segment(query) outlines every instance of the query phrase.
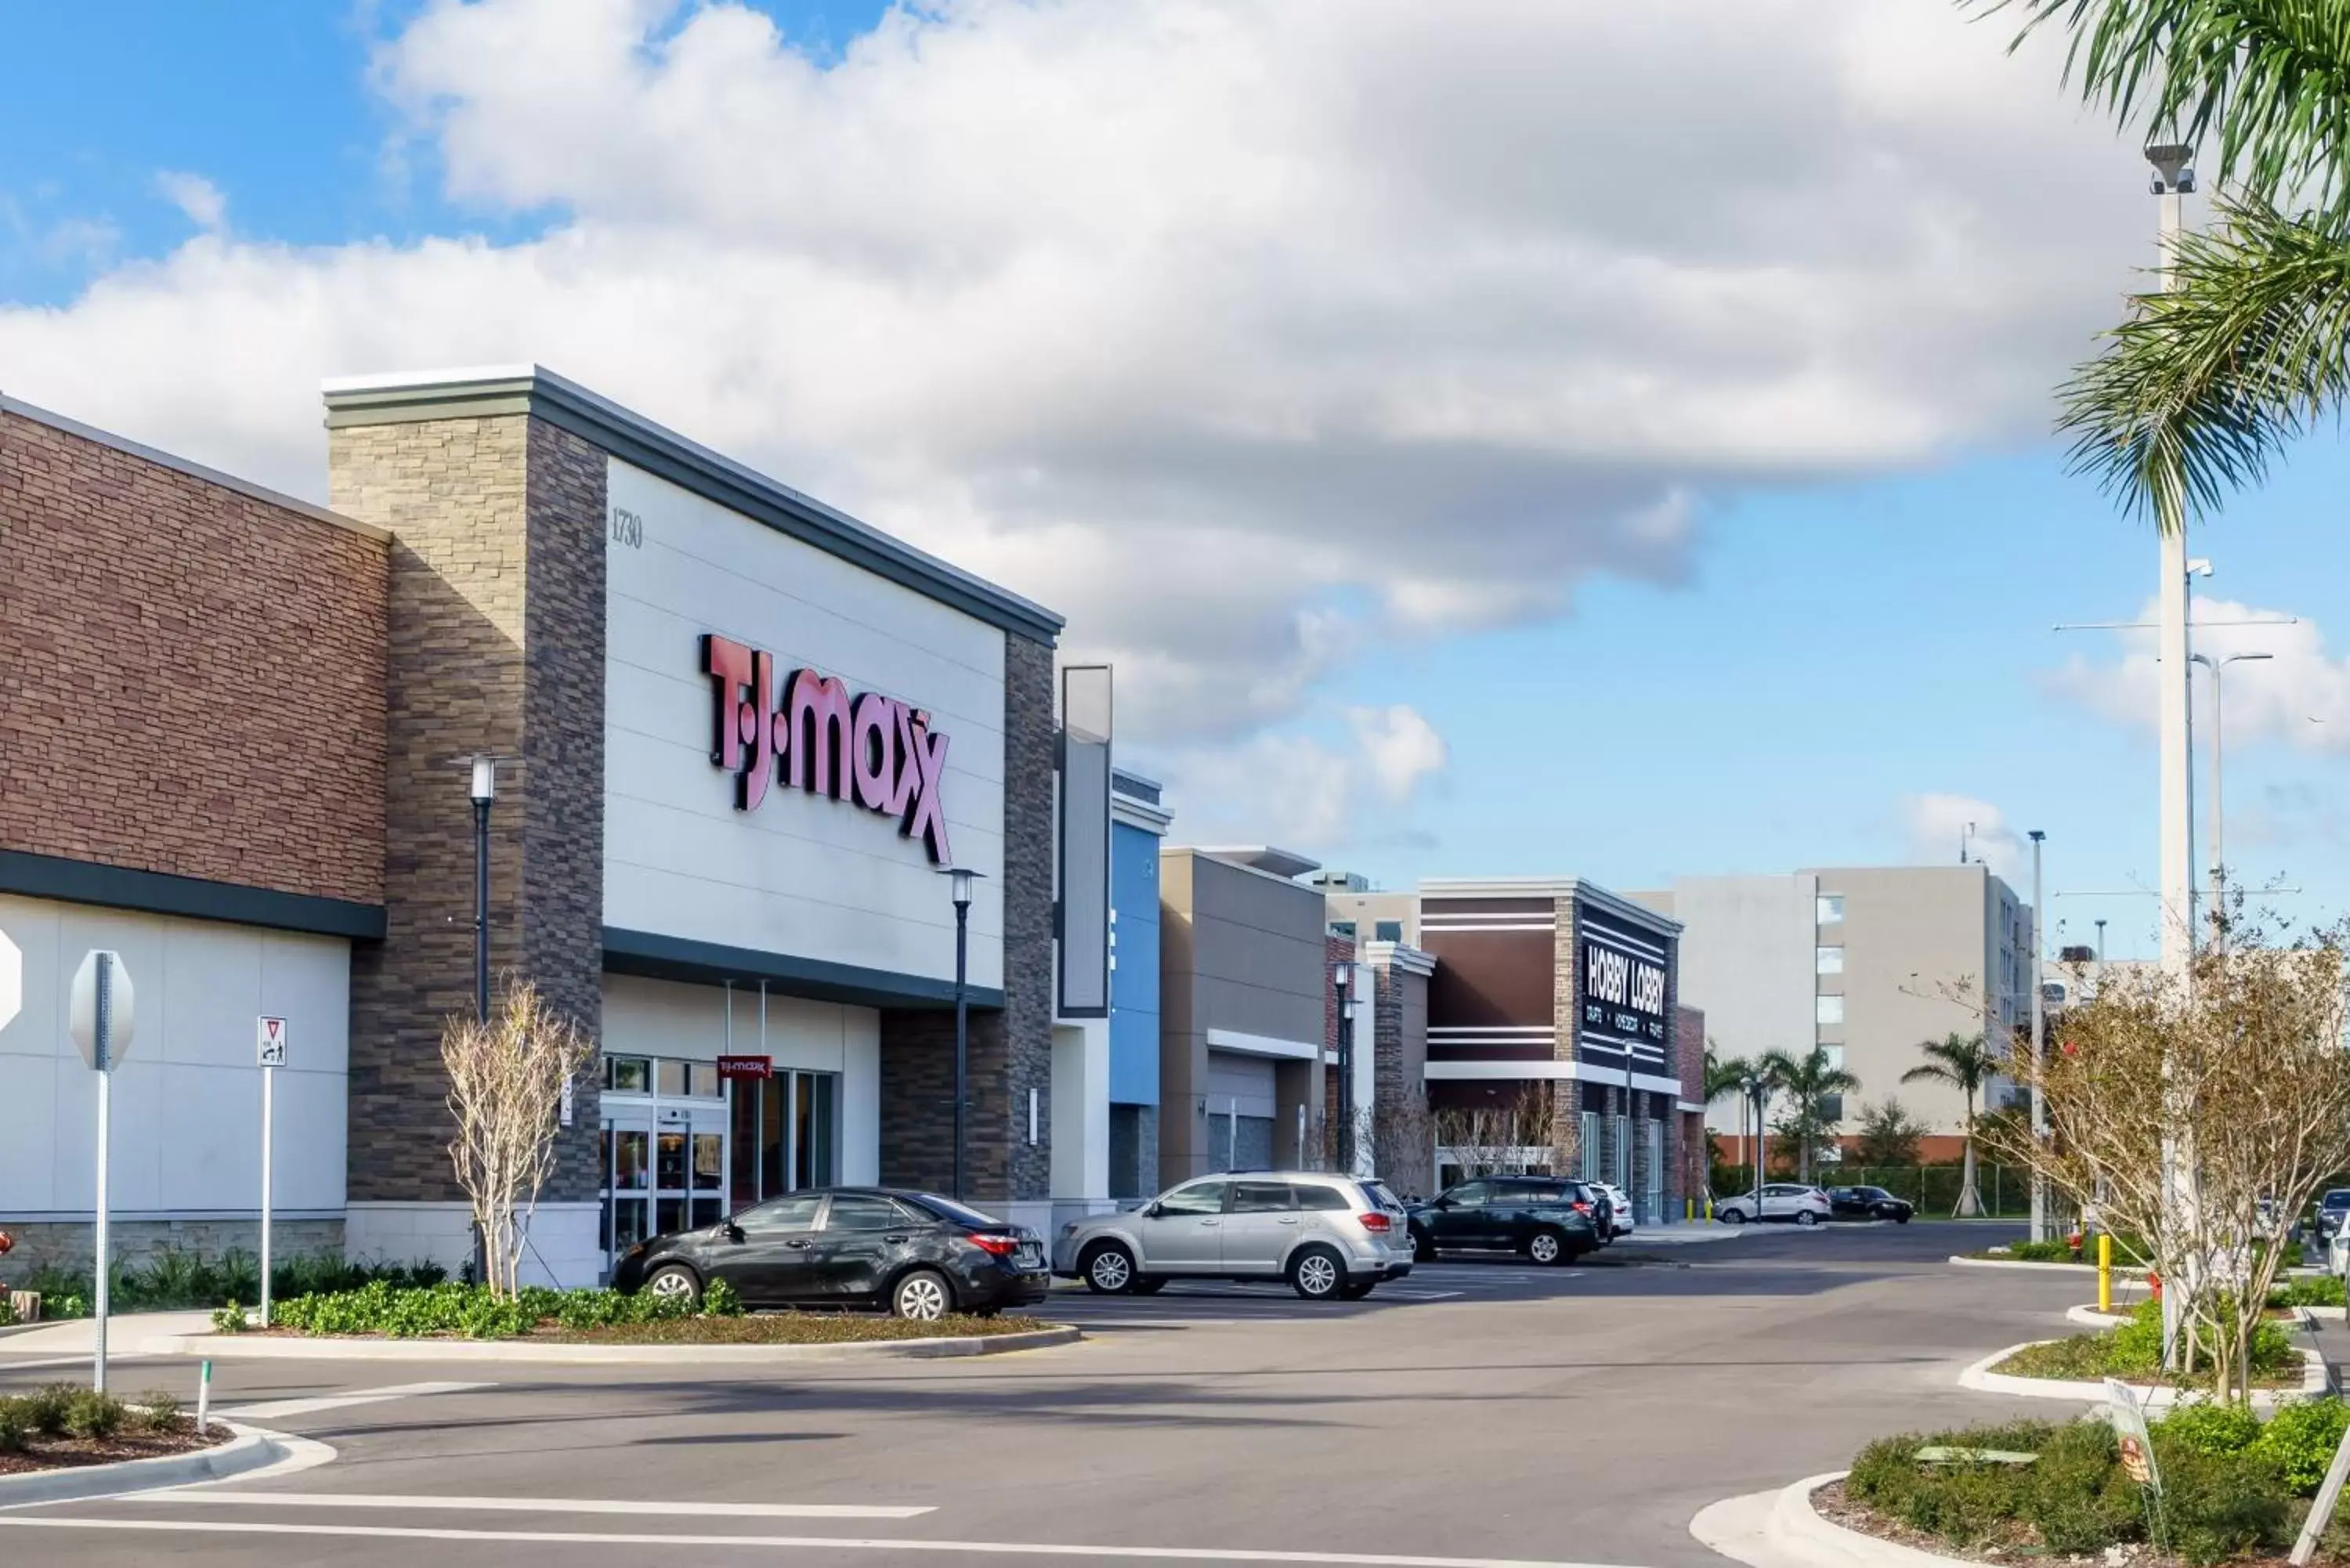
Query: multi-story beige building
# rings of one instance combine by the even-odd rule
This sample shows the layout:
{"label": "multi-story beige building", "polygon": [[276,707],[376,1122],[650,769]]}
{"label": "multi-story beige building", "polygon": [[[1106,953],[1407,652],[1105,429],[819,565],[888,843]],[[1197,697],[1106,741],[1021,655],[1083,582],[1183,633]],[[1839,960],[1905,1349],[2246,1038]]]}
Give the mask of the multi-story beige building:
{"label": "multi-story beige building", "polygon": [[[1670,890],[1630,896],[1682,923],[1680,997],[1706,1012],[1710,1037],[1721,1055],[1748,1057],[1771,1049],[1799,1055],[1816,1044],[1861,1081],[1858,1094],[1845,1096],[1843,1131],[1856,1131],[1861,1103],[1895,1097],[1949,1147],[1929,1139],[1928,1158],[1954,1151],[1965,1105],[1959,1090],[1932,1083],[1903,1084],[1903,1074],[1920,1063],[1919,1044],[1954,1033],[2002,1039],[2030,1020],[2030,908],[1983,864],[1947,866],[1819,868],[1783,875],[1678,878]],[[1718,1132],[1738,1129],[1738,1103],[1727,1097],[1710,1108],[1709,1126]],[[2004,1090],[1995,1085],[1987,1099],[2000,1104]]]}

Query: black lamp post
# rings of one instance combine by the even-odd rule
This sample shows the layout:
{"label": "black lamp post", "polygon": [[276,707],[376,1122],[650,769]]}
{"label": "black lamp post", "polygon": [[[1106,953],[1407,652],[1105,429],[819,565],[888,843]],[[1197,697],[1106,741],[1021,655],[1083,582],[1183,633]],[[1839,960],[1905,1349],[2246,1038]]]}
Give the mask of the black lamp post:
{"label": "black lamp post", "polygon": [[1349,996],[1355,965],[1343,962],[1333,965],[1332,981],[1338,1009],[1338,1051],[1340,1136],[1336,1142],[1341,1171],[1352,1175],[1357,1166],[1353,1067],[1353,1031]]}
{"label": "black lamp post", "polygon": [[472,762],[471,796],[474,816],[476,863],[474,922],[477,1020],[486,1024],[490,1012],[489,913],[489,818],[496,784],[496,760],[489,755],[476,755]]}
{"label": "black lamp post", "polygon": [[1753,1190],[1757,1199],[1756,1220],[1761,1219],[1761,1193],[1763,1179],[1762,1137],[1768,1093],[1768,1082],[1758,1076],[1749,1076],[1742,1081],[1742,1088],[1752,1106],[1753,1141],[1750,1148],[1753,1168]]}
{"label": "black lamp post", "polygon": [[960,1200],[965,1197],[967,1086],[968,1066],[968,1004],[967,974],[968,916],[978,873],[964,867],[948,867],[956,921],[955,973],[955,1075],[953,1116],[953,1155],[951,1196]]}

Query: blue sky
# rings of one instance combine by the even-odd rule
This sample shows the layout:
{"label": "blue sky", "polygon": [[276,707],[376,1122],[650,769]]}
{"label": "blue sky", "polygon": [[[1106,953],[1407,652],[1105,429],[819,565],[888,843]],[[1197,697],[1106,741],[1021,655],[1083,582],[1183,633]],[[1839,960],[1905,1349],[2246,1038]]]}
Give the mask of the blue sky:
{"label": "blue sky", "polygon": [[[1687,483],[1688,534],[1662,566],[1555,566],[1530,546],[1528,578],[1563,587],[1565,604],[1367,630],[1339,658],[1299,660],[1296,691],[1265,700],[1261,721],[1217,734],[1172,718],[1146,732],[1134,754],[1170,775],[1208,836],[1282,838],[1394,886],[1421,876],[1562,871],[1633,888],[1690,873],[1956,856],[1954,835],[1921,837],[1920,795],[1964,796],[1995,808],[2008,831],[2047,830],[2053,918],[2076,940],[2103,915],[2117,953],[2150,946],[2154,860],[2154,762],[2146,732],[2053,680],[2068,659],[2117,664],[2118,639],[2050,631],[2055,621],[2131,618],[2154,590],[2154,542],[2064,464],[2040,418],[1983,417],[1907,452],[1790,465],[1783,480],[1741,462],[1697,462]],[[574,196],[450,194],[454,125],[395,103],[383,87],[383,51],[430,10],[421,0],[340,5],[316,0],[253,0],[231,8],[97,1],[77,6],[0,5],[0,316],[69,345],[98,301],[202,260],[201,223],[159,182],[173,171],[202,176],[226,200],[221,243],[299,268],[380,243],[405,257],[437,237],[471,237],[496,254],[602,220],[621,198],[573,173]],[[2336,805],[2350,722],[2338,652],[2314,652],[2324,633],[2350,623],[2334,501],[2348,474],[2330,432],[2197,540],[2220,566],[2210,594],[2303,618],[2291,658],[2239,678],[2274,684],[2271,716],[2230,739],[2229,859],[2251,876],[2300,888],[2282,906],[2303,916],[2350,909],[2350,832]],[[950,457],[926,456],[918,482],[882,469],[889,455],[794,448],[785,476],[895,522],[942,499],[971,504]],[[298,418],[265,431],[175,415],[161,398],[69,411],[300,488],[270,464],[315,437]],[[1444,757],[1384,796],[1348,751],[1352,713],[1401,707],[1441,735]],[[759,6],[815,67],[833,70],[885,11],[871,2]],[[1355,614],[1385,588],[1352,566],[1302,587],[1241,628],[1288,658],[1284,617]],[[1291,811],[1299,778],[1257,763],[1267,743],[1357,768],[1358,801],[1341,815]],[[88,395],[52,361],[10,360],[0,329],[0,388],[64,406]],[[1122,664],[1122,690],[1149,710],[1158,645]],[[2137,255],[2123,247],[2081,286],[2118,295]],[[667,381],[642,389],[604,387],[661,413],[663,394],[699,405]],[[661,16],[639,42],[656,55],[697,12]],[[2032,351],[2033,378],[2075,351],[2061,333]],[[109,384],[165,372],[129,356],[109,365]],[[295,355],[295,379],[377,366],[317,362]],[[1481,525],[1439,511],[1412,524],[1424,534]],[[1164,496],[1166,472],[1107,505]],[[1083,595],[1082,579],[1045,575],[1040,593]],[[1084,629],[1118,644],[1120,607]],[[1166,659],[1210,660],[1173,631]],[[1070,493],[1100,496],[1110,461]],[[740,244],[722,222],[701,221],[715,245]],[[2136,189],[2137,171],[2117,160],[2114,187]],[[1440,327],[1415,352],[1447,353]],[[1025,587],[1016,567],[975,558]]]}

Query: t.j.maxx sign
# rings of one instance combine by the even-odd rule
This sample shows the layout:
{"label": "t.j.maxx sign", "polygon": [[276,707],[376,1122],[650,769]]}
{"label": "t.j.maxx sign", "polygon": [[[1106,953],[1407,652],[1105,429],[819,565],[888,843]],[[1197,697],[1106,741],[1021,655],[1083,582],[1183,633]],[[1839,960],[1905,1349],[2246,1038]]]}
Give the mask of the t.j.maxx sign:
{"label": "t.j.maxx sign", "polygon": [[712,680],[715,698],[712,763],[736,774],[735,805],[742,811],[755,810],[775,784],[795,787],[896,817],[900,835],[921,839],[933,864],[952,864],[941,791],[950,737],[930,729],[930,713],[874,691],[851,696],[842,680],[805,667],[792,670],[777,682],[773,654],[709,633],[700,639],[703,671]]}

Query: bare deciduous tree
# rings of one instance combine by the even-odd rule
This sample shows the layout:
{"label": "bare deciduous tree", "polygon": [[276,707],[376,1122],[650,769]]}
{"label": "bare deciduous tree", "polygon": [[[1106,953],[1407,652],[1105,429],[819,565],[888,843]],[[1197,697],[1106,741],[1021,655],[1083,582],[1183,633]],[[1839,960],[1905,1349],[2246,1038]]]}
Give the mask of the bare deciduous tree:
{"label": "bare deciduous tree", "polygon": [[[2275,1244],[2325,1178],[2350,1164],[2350,1051],[2345,1051],[2345,932],[2339,927],[2289,944],[2263,944],[2256,932],[2237,929],[2230,948],[2200,952],[2185,980],[2156,971],[2105,977],[2093,997],[2068,1009],[2043,1065],[2023,1045],[2009,1058],[2008,1075],[2045,1094],[2050,1136],[2039,1141],[2022,1121],[1981,1124],[1982,1137],[2002,1158],[2033,1167],[2080,1204],[2095,1207],[2107,1231],[2141,1247],[2179,1314],[2178,1376],[2208,1380],[2220,1398],[2246,1397],[2251,1342],[2285,1250]],[[2197,1366],[2198,1345],[2208,1346],[2215,1365]]]}
{"label": "bare deciduous tree", "polygon": [[1559,1129],[1554,1125],[1553,1107],[1540,1085],[1529,1083],[1514,1096],[1483,1105],[1444,1108],[1432,1114],[1431,1128],[1437,1147],[1460,1167],[1464,1178],[1525,1172],[1536,1156],[1550,1160],[1558,1146]]}
{"label": "bare deciduous tree", "polygon": [[548,1006],[532,984],[507,980],[488,1022],[455,1015],[443,1024],[442,1056],[449,1082],[447,1104],[457,1130],[448,1148],[458,1180],[469,1198],[483,1247],[485,1283],[509,1297],[517,1290],[522,1251],[540,1193],[553,1171],[563,1094],[584,1073],[595,1054],[594,1043]]}

